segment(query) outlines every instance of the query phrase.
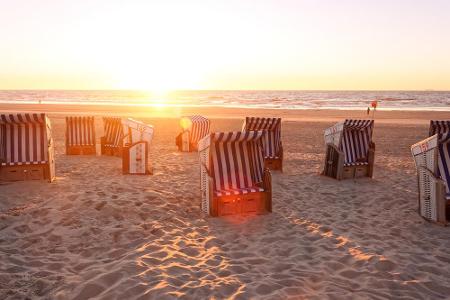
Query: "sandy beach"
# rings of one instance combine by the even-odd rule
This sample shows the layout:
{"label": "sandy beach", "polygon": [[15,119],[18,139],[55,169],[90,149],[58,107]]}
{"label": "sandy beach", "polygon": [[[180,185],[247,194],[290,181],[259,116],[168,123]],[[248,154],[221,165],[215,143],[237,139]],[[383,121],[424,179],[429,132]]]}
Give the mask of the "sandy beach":
{"label": "sandy beach", "polygon": [[[99,106],[17,105],[0,104],[0,111],[44,111],[50,114],[56,148],[56,179],[53,183],[39,182],[1,183],[0,188],[0,299],[227,299],[448,299],[450,292],[450,229],[426,222],[417,213],[417,177],[409,146],[427,136],[429,119],[449,119],[449,112],[419,112],[377,111],[375,125],[376,160],[374,178],[340,181],[320,176],[324,155],[323,130],[342,118],[365,118],[365,111],[325,110],[265,110],[198,108],[132,108]],[[178,117],[193,112],[212,118],[212,131],[240,130],[245,115],[278,116],[283,118],[282,137],[285,154],[284,173],[273,172],[273,213],[265,215],[210,218],[200,212],[199,166],[197,153],[178,153],[173,140],[178,132]],[[65,156],[65,126],[64,115],[96,114],[97,137],[102,136],[101,115],[109,114],[134,117],[155,126],[155,136],[151,151],[154,174],[150,176],[122,175],[120,158],[97,156]]]}

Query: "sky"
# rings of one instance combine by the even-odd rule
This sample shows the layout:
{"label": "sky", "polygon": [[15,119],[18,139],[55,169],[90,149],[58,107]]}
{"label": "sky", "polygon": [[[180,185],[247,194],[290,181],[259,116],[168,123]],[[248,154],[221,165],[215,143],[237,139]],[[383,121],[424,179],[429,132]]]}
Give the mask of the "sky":
{"label": "sky", "polygon": [[0,0],[0,89],[130,89],[153,90],[196,89],[248,90],[450,90],[450,0],[375,1],[361,0],[261,0],[257,1],[237,0],[179,0],[126,0]]}

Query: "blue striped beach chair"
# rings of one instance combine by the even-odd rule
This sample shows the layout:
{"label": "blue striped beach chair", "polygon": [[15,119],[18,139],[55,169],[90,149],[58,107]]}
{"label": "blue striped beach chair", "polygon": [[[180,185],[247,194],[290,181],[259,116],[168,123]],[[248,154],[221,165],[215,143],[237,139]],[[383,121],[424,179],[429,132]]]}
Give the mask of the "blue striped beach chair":
{"label": "blue striped beach chair", "polygon": [[66,155],[96,155],[96,146],[95,127],[94,116],[67,116],[66,119]]}
{"label": "blue striped beach chair", "polygon": [[190,116],[182,117],[180,121],[181,132],[176,138],[176,144],[179,150],[183,152],[197,151],[198,147],[198,142],[204,137],[209,134],[210,130],[210,120],[205,117],[199,115]]}
{"label": "blue striped beach chair", "polygon": [[123,130],[124,134],[123,138],[124,144],[122,151],[122,169],[124,174],[137,174],[144,175],[152,173],[150,165],[149,155],[150,147],[153,138],[154,132],[153,126],[144,123],[130,118],[122,120]]}
{"label": "blue striped beach chair", "polygon": [[416,165],[418,180],[419,199],[418,201],[419,213],[424,219],[444,225],[448,225],[450,218],[450,129],[450,121],[431,121],[429,133],[430,137],[413,145],[411,151]]}
{"label": "blue striped beach chair", "polygon": [[101,146],[101,154],[104,155],[122,157],[123,139],[124,135],[122,123],[121,118],[117,117],[103,117],[104,135],[100,138]]}
{"label": "blue striped beach chair", "polygon": [[265,167],[266,167],[272,170],[283,170],[283,150],[281,138],[281,118],[273,118],[251,117],[246,117],[242,130],[245,131],[262,131],[264,132],[262,140],[263,140],[264,156]]}
{"label": "blue striped beach chair", "polygon": [[345,120],[325,130],[324,136],[326,147],[326,151],[324,167],[322,174],[339,180],[343,179],[363,177],[373,177],[373,170],[375,154],[375,145],[372,140],[374,124],[374,120]]}
{"label": "blue striped beach chair", "polygon": [[262,141],[263,131],[254,131],[252,132],[221,132],[211,133],[199,141],[198,149],[201,163],[201,193],[202,199],[201,206],[203,211],[212,216],[220,216],[244,213],[264,213],[272,211],[272,198],[271,175],[269,169],[264,168]]}
{"label": "blue striped beach chair", "polygon": [[48,180],[50,183],[55,177],[54,147],[53,143],[51,125],[50,121],[44,113],[31,113],[9,114],[0,114],[0,181],[40,180]]}

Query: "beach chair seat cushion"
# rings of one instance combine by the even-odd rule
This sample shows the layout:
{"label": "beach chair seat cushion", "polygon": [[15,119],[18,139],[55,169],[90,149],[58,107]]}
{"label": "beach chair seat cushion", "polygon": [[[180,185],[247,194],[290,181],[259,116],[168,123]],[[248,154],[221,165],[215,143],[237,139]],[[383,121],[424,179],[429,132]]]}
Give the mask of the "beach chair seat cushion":
{"label": "beach chair seat cushion", "polygon": [[214,195],[217,197],[227,196],[236,195],[241,195],[258,192],[264,192],[264,189],[260,187],[256,186],[252,186],[254,187],[245,188],[231,189],[222,190],[218,190],[214,191]]}
{"label": "beach chair seat cushion", "polygon": [[120,145],[108,144],[104,144],[105,147],[116,148],[118,148],[122,146]]}
{"label": "beach chair seat cushion", "polygon": [[353,162],[347,163],[349,162],[345,163],[344,162],[344,166],[360,166],[369,165],[369,163],[367,162]]}

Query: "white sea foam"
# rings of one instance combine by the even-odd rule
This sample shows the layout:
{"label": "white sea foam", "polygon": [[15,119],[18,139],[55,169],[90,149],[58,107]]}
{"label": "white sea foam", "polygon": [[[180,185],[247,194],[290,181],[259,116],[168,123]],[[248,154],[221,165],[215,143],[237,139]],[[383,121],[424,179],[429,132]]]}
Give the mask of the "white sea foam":
{"label": "white sea foam", "polygon": [[372,100],[378,100],[378,109],[397,110],[431,110],[450,111],[450,92],[444,91],[181,91],[171,92],[163,96],[141,91],[108,90],[104,91],[78,91],[58,90],[40,91],[26,90],[5,90],[0,92],[0,102],[17,103],[57,103],[76,104],[139,105],[150,106],[163,104],[173,106],[205,106],[238,107],[270,108],[277,109],[357,109],[366,108]]}

